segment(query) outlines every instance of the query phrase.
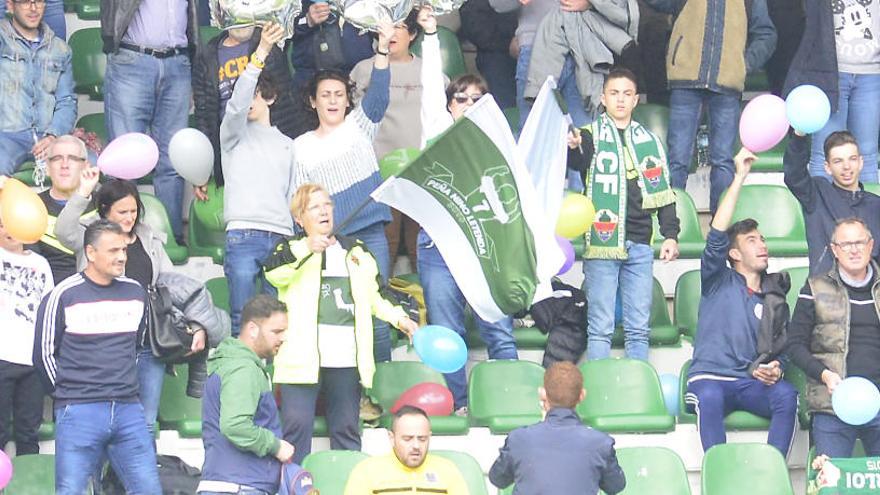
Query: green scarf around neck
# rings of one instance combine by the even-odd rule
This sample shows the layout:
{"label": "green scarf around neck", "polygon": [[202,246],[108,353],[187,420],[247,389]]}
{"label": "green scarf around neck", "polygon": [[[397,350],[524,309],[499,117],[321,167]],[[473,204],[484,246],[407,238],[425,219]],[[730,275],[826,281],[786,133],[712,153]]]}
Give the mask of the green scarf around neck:
{"label": "green scarf around neck", "polygon": [[642,193],[642,208],[646,210],[659,208],[675,202],[675,195],[670,186],[669,173],[664,148],[658,137],[637,122],[632,121],[623,134],[623,142],[614,122],[607,114],[602,114],[591,126],[594,150],[586,193],[593,203],[596,213],[591,227],[586,236],[587,249],[584,258],[589,259],[627,259],[628,255],[625,247],[627,203],[627,189],[626,164],[628,160],[633,164],[639,175],[638,183]]}

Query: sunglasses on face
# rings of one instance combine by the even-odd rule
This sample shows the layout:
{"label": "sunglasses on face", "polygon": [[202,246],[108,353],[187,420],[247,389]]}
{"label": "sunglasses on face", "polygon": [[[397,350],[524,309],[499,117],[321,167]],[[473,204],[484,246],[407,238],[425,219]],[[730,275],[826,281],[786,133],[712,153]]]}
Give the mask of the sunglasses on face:
{"label": "sunglasses on face", "polygon": [[453,97],[456,102],[460,104],[463,104],[469,101],[472,103],[474,103],[480,99],[483,95],[480,93],[475,93],[469,95],[463,92],[454,93]]}

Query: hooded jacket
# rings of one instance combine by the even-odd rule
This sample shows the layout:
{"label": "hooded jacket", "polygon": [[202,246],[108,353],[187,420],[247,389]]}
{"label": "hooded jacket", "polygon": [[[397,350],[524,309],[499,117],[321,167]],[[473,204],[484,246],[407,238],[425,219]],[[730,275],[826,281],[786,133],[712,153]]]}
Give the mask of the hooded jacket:
{"label": "hooded jacket", "polygon": [[[120,42],[121,42],[143,0],[101,0],[100,11],[101,34],[103,41],[103,51],[109,54],[118,52]],[[188,20],[186,33],[191,53],[201,43],[198,35],[197,4],[196,0],[187,0],[187,14]]]}
{"label": "hooded jacket", "polygon": [[272,389],[271,380],[264,361],[238,339],[228,338],[222,341],[208,361],[208,377],[202,402],[203,429],[202,433],[205,455],[201,480],[206,481],[220,481],[251,486],[270,493],[277,493],[281,472],[281,464],[274,456],[280,448],[281,424]]}
{"label": "hooded jacket", "polygon": [[553,296],[537,303],[530,309],[530,313],[535,321],[537,327],[543,332],[549,334],[542,365],[546,368],[557,361],[568,361],[576,364],[587,347],[587,338],[583,328],[583,323],[586,319],[587,311],[587,302],[583,291],[555,279],[552,282]]}
{"label": "hooded jacket", "polygon": [[790,64],[783,90],[783,96],[787,96],[791,90],[801,85],[808,84],[815,85],[827,95],[830,102],[832,115],[838,110],[839,102],[839,81],[837,55],[832,8],[832,1],[804,1],[804,6],[806,17],[804,31],[805,35],[801,37],[800,44]]}

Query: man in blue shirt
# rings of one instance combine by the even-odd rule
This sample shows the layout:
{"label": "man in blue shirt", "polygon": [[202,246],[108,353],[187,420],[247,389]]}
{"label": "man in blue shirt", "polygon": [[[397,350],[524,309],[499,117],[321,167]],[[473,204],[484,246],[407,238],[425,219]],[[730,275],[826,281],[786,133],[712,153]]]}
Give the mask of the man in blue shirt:
{"label": "man in blue shirt", "polygon": [[712,221],[701,263],[702,289],[693,361],[688,374],[688,385],[685,401],[690,412],[696,412],[703,449],[707,451],[714,445],[726,442],[724,417],[735,410],[743,410],[770,419],[768,442],[787,456],[794,432],[797,410],[797,390],[790,384],[782,380],[782,369],[779,356],[784,346],[789,314],[785,297],[791,281],[786,273],[766,274],[769,256],[766,244],[755,220],[746,219],[730,224],[742,186],[756,157],[744,148],[735,156],[736,174]]}

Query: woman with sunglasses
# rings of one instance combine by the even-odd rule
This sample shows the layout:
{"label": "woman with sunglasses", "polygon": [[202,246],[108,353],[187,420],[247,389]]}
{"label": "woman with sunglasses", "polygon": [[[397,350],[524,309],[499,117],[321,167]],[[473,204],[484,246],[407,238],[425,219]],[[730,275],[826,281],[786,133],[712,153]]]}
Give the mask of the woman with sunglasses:
{"label": "woman with sunglasses", "polygon": [[[424,144],[444,131],[463,115],[467,109],[487,93],[486,83],[481,77],[469,74],[461,76],[449,84],[444,92],[442,66],[436,21],[431,6],[422,6],[418,19],[426,34],[422,46],[422,71],[423,99],[421,111],[423,130],[422,139]],[[447,266],[441,254],[428,234],[422,228],[418,236],[418,271],[424,294],[429,324],[440,325],[451,329],[465,337],[465,299]],[[508,317],[494,323],[485,321],[473,314],[481,336],[487,346],[489,359],[517,359],[517,353],[512,331],[512,318]],[[467,415],[468,396],[465,367],[456,372],[445,374],[447,384],[453,395],[456,415]]]}

